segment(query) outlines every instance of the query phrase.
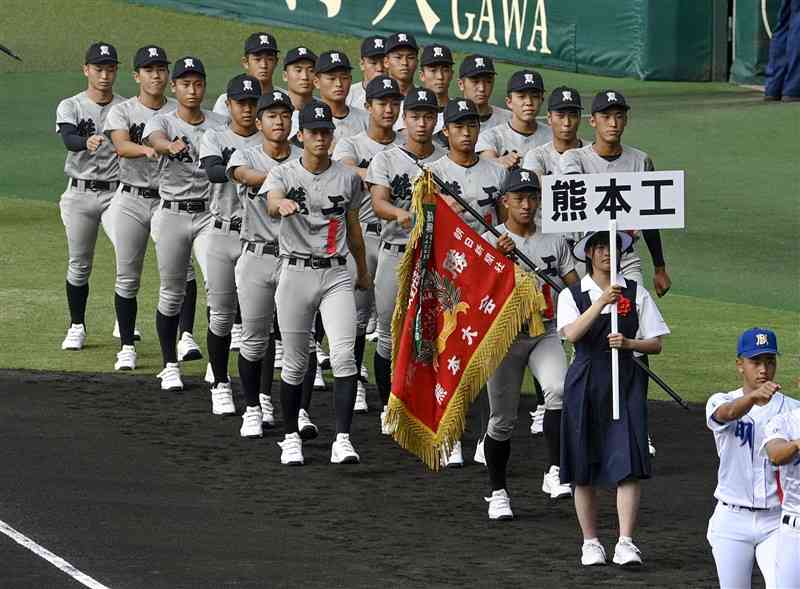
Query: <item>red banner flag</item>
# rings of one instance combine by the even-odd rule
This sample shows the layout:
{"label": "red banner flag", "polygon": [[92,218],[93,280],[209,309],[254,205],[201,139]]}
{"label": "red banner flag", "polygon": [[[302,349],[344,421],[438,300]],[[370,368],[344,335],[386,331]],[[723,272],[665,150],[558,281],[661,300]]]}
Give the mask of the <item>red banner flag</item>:
{"label": "red banner flag", "polygon": [[387,423],[394,428],[393,438],[403,447],[420,457],[429,468],[438,470],[442,458],[463,433],[468,408],[507,352],[525,322],[533,336],[544,332],[541,316],[546,301],[534,280],[469,227],[437,194],[429,173],[424,173],[415,183],[413,205],[417,220],[398,273],[398,294],[393,320],[393,376]]}

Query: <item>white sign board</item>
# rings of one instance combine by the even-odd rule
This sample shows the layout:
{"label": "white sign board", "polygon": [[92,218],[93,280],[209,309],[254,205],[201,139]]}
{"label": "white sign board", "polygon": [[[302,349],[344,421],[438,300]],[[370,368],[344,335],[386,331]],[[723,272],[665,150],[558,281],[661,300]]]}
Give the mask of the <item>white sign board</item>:
{"label": "white sign board", "polygon": [[618,230],[664,229],[684,227],[684,171],[656,171],[633,173],[607,173],[552,176],[542,176],[542,199],[541,204],[543,233],[607,231],[610,221],[616,221]]}

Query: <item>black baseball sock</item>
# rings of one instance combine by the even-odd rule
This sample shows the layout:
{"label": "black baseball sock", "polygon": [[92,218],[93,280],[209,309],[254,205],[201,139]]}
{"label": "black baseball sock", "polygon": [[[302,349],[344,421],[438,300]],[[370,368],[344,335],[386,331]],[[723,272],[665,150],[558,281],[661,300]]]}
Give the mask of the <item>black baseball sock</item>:
{"label": "black baseball sock", "polygon": [[508,461],[510,454],[510,440],[502,441],[497,441],[487,434],[484,441],[484,453],[492,491],[503,489],[507,488],[506,474]]}
{"label": "black baseball sock", "polygon": [[163,361],[165,365],[168,363],[177,363],[177,339],[180,316],[176,315],[171,317],[166,316],[160,313],[160,311],[156,310],[156,330],[158,335],[161,348]]}
{"label": "black baseball sock", "polygon": [[236,314],[234,322],[235,326],[236,325],[242,326],[242,319],[241,310],[237,300],[236,309]]}
{"label": "black baseball sock", "polygon": [[561,424],[562,410],[546,410],[544,414],[543,423],[543,433],[546,443],[549,463],[548,468],[553,465],[560,466],[560,446]]}
{"label": "black baseball sock", "polygon": [[115,310],[119,328],[121,345],[134,345],[134,332],[138,307],[137,298],[125,298],[115,293]]}
{"label": "black baseball sock", "polygon": [[349,433],[351,426],[356,394],[356,383],[357,375],[353,375],[346,377],[335,377],[333,386],[334,392],[336,423],[336,433]]}
{"label": "black baseball sock", "polygon": [[298,425],[297,421],[299,412],[302,393],[302,385],[290,385],[281,379],[280,390],[281,407],[285,428],[285,433],[289,434],[298,432]]}
{"label": "black baseball sock", "polygon": [[309,358],[308,365],[302,385],[302,393],[301,408],[307,411],[309,410],[313,392],[317,365],[317,358],[316,353],[310,353]]}
{"label": "black baseball sock", "polygon": [[272,388],[274,371],[275,345],[275,341],[273,337],[269,337],[267,348],[264,358],[262,360],[262,365],[260,373],[260,383],[259,392],[270,397]]}
{"label": "black baseball sock", "polygon": [[248,407],[253,407],[260,406],[259,397],[259,389],[262,373],[262,360],[251,362],[239,353],[238,358],[238,369],[241,387]]}
{"label": "black baseball sock", "polygon": [[391,389],[391,361],[384,358],[375,350],[373,361],[373,366],[375,379],[379,394],[382,406],[388,405]]}
{"label": "black baseball sock", "polygon": [[366,334],[362,334],[360,335],[356,335],[354,350],[355,360],[356,364],[357,372],[356,376],[360,379],[363,360],[366,343]]}
{"label": "black baseball sock", "polygon": [[537,401],[537,405],[544,405],[545,403],[543,392],[540,384],[534,377],[534,384],[536,395]]}
{"label": "black baseball sock", "polygon": [[214,375],[214,387],[220,382],[229,382],[228,369],[228,364],[231,335],[229,334],[223,337],[218,336],[209,329],[207,333],[207,344],[209,359]]}
{"label": "black baseball sock", "polygon": [[88,283],[81,286],[77,286],[70,284],[67,280],[66,285],[66,292],[68,305],[72,324],[85,324],[85,312],[87,304],[89,289]]}
{"label": "black baseball sock", "polygon": [[186,282],[186,290],[179,317],[180,317],[179,327],[180,333],[186,332],[193,333],[197,298],[197,284],[196,280],[191,280]]}

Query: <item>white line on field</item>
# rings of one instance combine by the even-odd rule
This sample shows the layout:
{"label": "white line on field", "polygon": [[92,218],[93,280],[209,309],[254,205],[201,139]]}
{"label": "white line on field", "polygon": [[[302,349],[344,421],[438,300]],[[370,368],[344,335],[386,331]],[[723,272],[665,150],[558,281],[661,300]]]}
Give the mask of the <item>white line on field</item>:
{"label": "white line on field", "polygon": [[76,568],[71,564],[62,558],[56,555],[1,520],[0,521],[0,532],[1,532],[19,544],[45,560],[83,585],[91,589],[111,589]]}

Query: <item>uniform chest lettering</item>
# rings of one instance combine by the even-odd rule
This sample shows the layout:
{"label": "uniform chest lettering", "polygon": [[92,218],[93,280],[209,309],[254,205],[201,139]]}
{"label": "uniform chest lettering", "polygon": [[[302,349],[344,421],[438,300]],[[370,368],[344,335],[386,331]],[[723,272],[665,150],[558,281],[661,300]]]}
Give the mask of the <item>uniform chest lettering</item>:
{"label": "uniform chest lettering", "polygon": [[144,122],[139,124],[132,124],[129,129],[129,135],[130,141],[139,145],[142,145],[143,133],[145,126]]}
{"label": "uniform chest lettering", "polygon": [[293,187],[287,192],[286,198],[297,203],[299,208],[299,213],[303,215],[308,215],[309,213],[307,205],[307,195],[305,189],[302,187]]}
{"label": "uniform chest lettering", "polygon": [[77,129],[79,136],[84,137],[89,137],[96,134],[96,127],[94,121],[90,118],[86,119],[82,119],[78,122]]}
{"label": "uniform chest lettering", "polygon": [[410,202],[412,191],[410,179],[408,174],[404,174],[400,175],[395,175],[393,179],[389,182],[393,197],[399,203],[403,203]]}
{"label": "uniform chest lettering", "polygon": [[232,155],[236,150],[236,147],[224,147],[221,151],[223,163],[227,166],[228,163]]}
{"label": "uniform chest lettering", "polygon": [[487,198],[478,200],[477,204],[482,207],[493,205],[496,201],[499,190],[498,187],[492,186],[482,187],[482,189],[487,196]]}
{"label": "uniform chest lettering", "polygon": [[754,428],[753,423],[751,423],[739,420],[736,424],[735,431],[735,436],[740,442],[740,446],[748,445],[751,451],[752,451],[754,443]]}
{"label": "uniform chest lettering", "polygon": [[187,163],[192,163],[193,159],[190,153],[191,144],[187,136],[184,135],[179,137],[178,136],[174,137],[172,141],[178,141],[179,139],[186,145],[186,149],[176,154],[171,154],[167,156],[170,160],[182,162]]}
{"label": "uniform chest lettering", "polygon": [[327,208],[321,208],[322,214],[327,215],[340,215],[344,213],[344,207],[339,205],[345,200],[343,195],[336,195],[334,196],[329,196],[327,197],[330,202],[332,206]]}
{"label": "uniform chest lettering", "polygon": [[540,258],[544,263],[547,267],[542,271],[546,274],[552,276],[558,276],[558,273],[556,265],[556,256],[545,256]]}

